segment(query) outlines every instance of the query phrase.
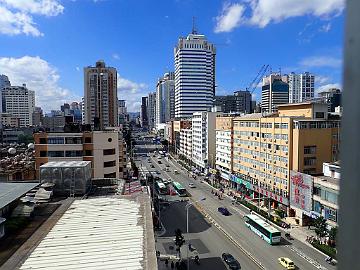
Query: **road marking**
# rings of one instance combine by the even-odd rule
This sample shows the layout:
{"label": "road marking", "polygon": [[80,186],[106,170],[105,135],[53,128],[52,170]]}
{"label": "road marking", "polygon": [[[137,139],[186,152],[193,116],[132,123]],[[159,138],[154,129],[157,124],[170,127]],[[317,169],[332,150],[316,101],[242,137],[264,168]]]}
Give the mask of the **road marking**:
{"label": "road marking", "polygon": [[319,263],[313,259],[309,257],[304,253],[295,247],[289,246],[288,246],[290,250],[294,251],[297,255],[301,257],[305,260],[309,262],[311,264],[316,268],[322,270],[328,270],[328,269],[324,267]]}

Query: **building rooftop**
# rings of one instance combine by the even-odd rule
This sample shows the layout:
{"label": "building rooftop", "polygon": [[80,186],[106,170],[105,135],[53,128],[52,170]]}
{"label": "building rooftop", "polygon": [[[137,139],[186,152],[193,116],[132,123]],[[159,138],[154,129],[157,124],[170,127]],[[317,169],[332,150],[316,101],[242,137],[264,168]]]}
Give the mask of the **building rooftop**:
{"label": "building rooftop", "polygon": [[308,100],[310,101],[306,101],[297,103],[291,103],[281,104],[277,105],[277,107],[281,107],[294,106],[309,105],[314,104],[325,104],[324,102],[316,100]]}
{"label": "building rooftop", "polygon": [[91,161],[51,161],[53,162],[49,162],[40,166],[40,168],[55,167],[86,167],[89,163],[90,165]]}
{"label": "building rooftop", "polygon": [[[48,270],[57,269],[108,269],[157,269],[150,206],[148,199],[138,200],[128,197],[101,197],[83,200],[75,200],[55,225],[24,262],[19,269],[44,269]],[[150,223],[151,228],[147,228]]]}
{"label": "building rooftop", "polygon": [[15,200],[19,198],[32,189],[36,187],[40,183],[1,183],[0,181],[0,209],[1,209],[9,204]]}

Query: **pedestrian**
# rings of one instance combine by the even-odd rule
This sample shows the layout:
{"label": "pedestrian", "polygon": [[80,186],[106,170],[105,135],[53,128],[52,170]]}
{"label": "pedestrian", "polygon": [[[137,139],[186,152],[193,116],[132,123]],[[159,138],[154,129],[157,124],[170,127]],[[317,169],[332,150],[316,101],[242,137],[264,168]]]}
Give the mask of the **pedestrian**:
{"label": "pedestrian", "polygon": [[174,269],[175,266],[173,261],[171,261],[171,269]]}
{"label": "pedestrian", "polygon": [[166,267],[168,267],[168,263],[169,263],[168,259],[165,259],[165,263]]}
{"label": "pedestrian", "polygon": [[310,230],[310,223],[308,226],[308,230]]}

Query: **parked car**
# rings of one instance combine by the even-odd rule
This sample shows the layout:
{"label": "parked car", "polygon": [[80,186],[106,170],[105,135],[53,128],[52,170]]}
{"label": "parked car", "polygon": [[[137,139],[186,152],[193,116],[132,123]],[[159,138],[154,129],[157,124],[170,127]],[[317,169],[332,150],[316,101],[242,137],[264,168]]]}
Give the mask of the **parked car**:
{"label": "parked car", "polygon": [[150,167],[152,168],[156,168],[155,167],[152,163]]}
{"label": "parked car", "polygon": [[162,172],[156,171],[156,174],[160,175],[161,173]]}
{"label": "parked car", "polygon": [[168,164],[166,164],[166,167],[170,167],[170,165]]}
{"label": "parked car", "polygon": [[192,183],[191,182],[188,184],[190,188],[195,188],[196,186]]}
{"label": "parked car", "polygon": [[223,253],[222,256],[222,258],[227,265],[228,265],[231,270],[236,270],[241,269],[240,263],[229,253]]}
{"label": "parked car", "polygon": [[162,164],[162,163],[159,159],[158,164]]}
{"label": "parked car", "polygon": [[295,265],[293,261],[286,257],[279,257],[278,260],[280,264],[284,267],[289,270],[295,269]]}
{"label": "parked car", "polygon": [[221,214],[227,216],[231,215],[231,214],[227,208],[223,207],[219,207],[218,210]]}
{"label": "parked car", "polygon": [[174,173],[177,174],[179,173],[178,170],[174,170]]}

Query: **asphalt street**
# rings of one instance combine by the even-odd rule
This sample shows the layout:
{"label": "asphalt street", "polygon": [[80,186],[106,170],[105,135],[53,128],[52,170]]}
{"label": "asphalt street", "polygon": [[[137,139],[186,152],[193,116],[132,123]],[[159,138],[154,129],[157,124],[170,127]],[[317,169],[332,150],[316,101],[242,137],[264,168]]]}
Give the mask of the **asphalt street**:
{"label": "asphalt street", "polygon": [[[167,161],[163,158],[160,166],[155,158],[151,157],[155,169],[151,169],[146,156],[138,158],[140,162],[145,170],[152,171],[157,170],[161,172],[160,177],[173,179],[183,184],[191,194],[194,201],[206,196],[206,200],[201,203],[203,210],[208,214],[229,234],[248,252],[259,261],[263,265],[265,269],[284,269],[278,262],[278,257],[288,257],[294,261],[298,269],[336,269],[336,267],[330,265],[325,262],[325,256],[312,248],[299,241],[295,240],[289,241],[282,239],[281,244],[276,246],[271,246],[256,235],[245,226],[242,216],[248,213],[248,210],[242,206],[232,206],[230,199],[220,200],[211,194],[211,188],[207,183],[202,183],[198,180],[190,179],[187,172],[180,165],[173,161]],[[221,206],[227,207],[233,215],[226,217],[220,214],[216,209]],[[143,142],[146,145],[138,145],[140,152],[147,152],[147,147],[153,149],[153,146],[148,146]],[[163,171],[165,162],[170,165],[170,172]],[[195,183],[196,188],[188,188],[189,182]],[[230,242],[226,245],[220,245],[220,249],[224,250],[224,247],[228,248]],[[175,168],[182,173],[176,175],[173,173]],[[225,239],[224,235],[218,231],[220,239]],[[245,269],[252,269],[246,267]],[[239,259],[240,262],[243,258]]]}

